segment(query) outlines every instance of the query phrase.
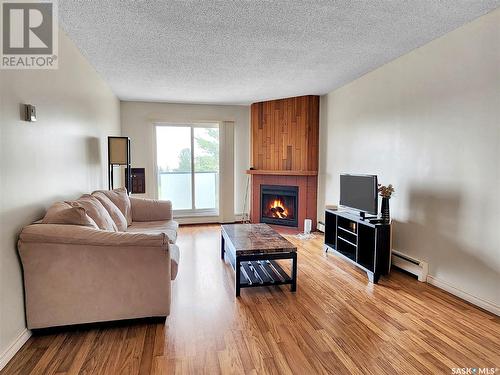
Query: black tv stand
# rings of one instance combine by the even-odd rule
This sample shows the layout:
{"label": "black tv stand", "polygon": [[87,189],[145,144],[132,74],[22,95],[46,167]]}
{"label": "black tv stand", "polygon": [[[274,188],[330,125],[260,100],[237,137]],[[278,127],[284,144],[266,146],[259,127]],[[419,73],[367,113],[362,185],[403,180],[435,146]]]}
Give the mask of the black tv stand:
{"label": "black tv stand", "polygon": [[391,228],[390,224],[379,222],[370,222],[370,219],[365,219],[358,215],[347,211],[326,210],[325,215],[325,252],[331,250],[367,272],[368,277],[371,282],[377,283],[381,275],[388,274],[390,266],[390,248]]}

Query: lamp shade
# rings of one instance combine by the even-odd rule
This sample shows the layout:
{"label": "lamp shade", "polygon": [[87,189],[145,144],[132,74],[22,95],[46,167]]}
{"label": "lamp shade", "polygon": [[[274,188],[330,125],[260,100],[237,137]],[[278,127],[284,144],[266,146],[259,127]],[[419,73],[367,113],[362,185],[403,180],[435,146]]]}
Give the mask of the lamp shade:
{"label": "lamp shade", "polygon": [[128,155],[129,139],[126,137],[108,137],[109,164],[116,165],[128,165]]}

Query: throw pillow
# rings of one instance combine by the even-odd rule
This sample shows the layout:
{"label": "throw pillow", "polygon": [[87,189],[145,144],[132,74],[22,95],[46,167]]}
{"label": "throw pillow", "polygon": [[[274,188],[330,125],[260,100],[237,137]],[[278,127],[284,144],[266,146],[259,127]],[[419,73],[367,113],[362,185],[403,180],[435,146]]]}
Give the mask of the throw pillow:
{"label": "throw pillow", "polygon": [[42,224],[57,224],[78,225],[92,227],[98,230],[98,227],[93,219],[89,217],[86,213],[85,209],[81,207],[74,207],[64,202],[54,202],[49,208],[45,216],[41,221]]}
{"label": "throw pillow", "polygon": [[112,190],[106,190],[96,191],[102,193],[108,197],[120,210],[127,220],[127,225],[130,225],[132,222],[132,218],[131,203],[129,197],[125,188],[119,188]]}
{"label": "throw pillow", "polygon": [[94,192],[92,195],[100,201],[100,202],[108,212],[111,217],[116,225],[119,231],[126,231],[127,227],[127,221],[125,217],[120,210],[106,195],[101,192]]}
{"label": "throw pillow", "polygon": [[98,227],[103,230],[114,231],[116,232],[118,230],[116,225],[111,217],[108,212],[100,202],[98,199],[88,194],[86,194],[75,201],[65,202],[74,207],[80,207],[84,208],[87,215],[94,220]]}

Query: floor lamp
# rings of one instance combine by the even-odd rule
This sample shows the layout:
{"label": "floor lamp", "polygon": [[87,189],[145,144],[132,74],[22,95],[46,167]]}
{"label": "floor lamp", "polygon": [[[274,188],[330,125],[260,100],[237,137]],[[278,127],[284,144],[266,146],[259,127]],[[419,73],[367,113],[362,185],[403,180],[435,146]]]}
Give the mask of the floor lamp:
{"label": "floor lamp", "polygon": [[132,186],[131,181],[132,176],[131,171],[130,143],[130,138],[126,137],[116,137],[108,136],[108,187],[110,190],[114,188],[114,179],[113,170],[115,166],[120,166],[125,165],[127,170],[125,181],[125,185],[126,189],[130,192]]}

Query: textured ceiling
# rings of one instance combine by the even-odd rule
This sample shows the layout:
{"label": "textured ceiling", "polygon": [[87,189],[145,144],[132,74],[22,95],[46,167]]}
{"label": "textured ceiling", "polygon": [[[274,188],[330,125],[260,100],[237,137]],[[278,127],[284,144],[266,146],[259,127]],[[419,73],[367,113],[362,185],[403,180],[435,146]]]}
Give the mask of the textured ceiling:
{"label": "textured ceiling", "polygon": [[125,100],[234,104],[249,103],[268,99],[310,94],[324,94],[401,55],[426,43],[500,6],[500,0],[361,0],[311,1],[289,0],[205,1],[59,0],[61,26],[108,83],[119,98]]}

